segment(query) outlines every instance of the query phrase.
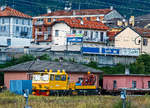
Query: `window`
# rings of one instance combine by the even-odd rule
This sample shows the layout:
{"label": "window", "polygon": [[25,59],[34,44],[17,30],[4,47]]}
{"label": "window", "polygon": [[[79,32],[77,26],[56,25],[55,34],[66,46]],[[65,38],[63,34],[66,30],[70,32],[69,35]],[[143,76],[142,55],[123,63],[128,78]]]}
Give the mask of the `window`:
{"label": "window", "polygon": [[53,20],[54,21],[56,21],[55,17]]}
{"label": "window", "polygon": [[148,81],[148,88],[150,88],[150,81]]}
{"label": "window", "polygon": [[18,19],[16,19],[16,24],[18,24]]}
{"label": "window", "polygon": [[90,17],[86,17],[88,18],[86,19],[90,21]]}
{"label": "window", "polygon": [[59,75],[55,75],[55,79],[56,81],[60,81],[61,80],[61,76]]}
{"label": "window", "polygon": [[51,27],[49,27],[47,28],[48,34],[49,36],[51,32]]}
{"label": "window", "polygon": [[33,81],[40,81],[40,75],[33,75]]}
{"label": "window", "polygon": [[102,32],[100,34],[100,41],[103,41],[104,39],[103,35],[105,34]]}
{"label": "window", "polygon": [[44,81],[48,81],[49,79],[49,75],[47,74],[45,74],[41,76],[41,79]]}
{"label": "window", "polygon": [[11,44],[11,39],[7,39],[7,45],[10,46]]}
{"label": "window", "polygon": [[30,25],[30,20],[28,20],[28,25]]}
{"label": "window", "polygon": [[143,39],[143,45],[146,46],[147,46],[148,42],[148,40],[147,39]]}
{"label": "window", "polygon": [[5,24],[5,20],[6,19],[2,18],[2,24]]}
{"label": "window", "polygon": [[42,28],[38,28],[38,31],[42,31]]}
{"label": "window", "polygon": [[58,37],[59,35],[59,30],[55,30],[55,36]]}
{"label": "window", "polygon": [[51,22],[51,18],[48,18],[48,22]]}
{"label": "window", "polygon": [[19,30],[19,26],[16,26],[16,31],[18,34]]}
{"label": "window", "polygon": [[80,29],[79,34],[82,34],[82,30],[81,31]]}
{"label": "window", "polygon": [[117,81],[115,79],[113,82],[113,88],[117,88]]}
{"label": "window", "polygon": [[136,88],[136,81],[132,81],[132,88]]}
{"label": "window", "polygon": [[84,36],[87,36],[88,34],[88,32],[86,31],[84,31]]}
{"label": "window", "polygon": [[91,31],[90,38],[92,41],[93,37],[93,32]]}
{"label": "window", "polygon": [[24,27],[21,27],[21,32],[24,32]]}
{"label": "window", "polygon": [[76,34],[76,30],[72,30],[72,34]]}
{"label": "window", "polygon": [[50,80],[53,81],[54,79],[54,75],[51,74],[50,76]]}
{"label": "window", "polygon": [[1,26],[1,32],[6,32],[6,26]]}
{"label": "window", "polygon": [[98,32],[95,32],[95,38],[98,38]]}
{"label": "window", "polygon": [[66,75],[62,75],[61,78],[62,81],[66,81]]}
{"label": "window", "polygon": [[25,22],[23,18],[22,21],[23,26]]}

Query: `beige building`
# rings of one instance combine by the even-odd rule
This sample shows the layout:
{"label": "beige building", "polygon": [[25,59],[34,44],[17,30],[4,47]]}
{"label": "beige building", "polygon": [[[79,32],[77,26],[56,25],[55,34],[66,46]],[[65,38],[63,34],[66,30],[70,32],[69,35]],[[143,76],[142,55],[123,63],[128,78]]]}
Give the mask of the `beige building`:
{"label": "beige building", "polygon": [[141,49],[142,53],[146,53],[150,54],[150,30],[146,28],[135,28],[135,29],[142,37],[142,44]]}
{"label": "beige building", "polygon": [[141,53],[146,53],[150,54],[150,43],[149,45],[150,39],[150,30],[146,29],[139,28],[135,28],[133,29],[129,27],[128,27],[124,29],[120,32],[114,36],[114,45],[115,47],[124,48],[139,48]]}

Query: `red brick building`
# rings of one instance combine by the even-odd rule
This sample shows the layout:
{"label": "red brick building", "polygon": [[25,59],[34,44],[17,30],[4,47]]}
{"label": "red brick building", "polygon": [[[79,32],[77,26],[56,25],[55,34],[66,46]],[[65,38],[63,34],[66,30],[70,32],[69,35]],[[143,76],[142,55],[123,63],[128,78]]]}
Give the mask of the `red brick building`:
{"label": "red brick building", "polygon": [[55,73],[58,70],[65,70],[68,74],[70,78],[70,81],[73,82],[77,82],[79,77],[84,77],[82,76],[87,75],[88,70],[89,71],[94,74],[96,75],[96,82],[95,84],[98,88],[99,86],[99,77],[102,72],[102,71],[91,68],[88,67],[80,64],[64,62],[57,62],[43,61],[37,60],[39,61],[31,61],[15,65],[16,66],[13,66],[3,69],[0,70],[0,72],[4,72],[4,83],[9,90],[9,84],[10,80],[27,80],[32,79],[32,73],[35,72],[41,72],[45,70],[46,69],[52,69]]}

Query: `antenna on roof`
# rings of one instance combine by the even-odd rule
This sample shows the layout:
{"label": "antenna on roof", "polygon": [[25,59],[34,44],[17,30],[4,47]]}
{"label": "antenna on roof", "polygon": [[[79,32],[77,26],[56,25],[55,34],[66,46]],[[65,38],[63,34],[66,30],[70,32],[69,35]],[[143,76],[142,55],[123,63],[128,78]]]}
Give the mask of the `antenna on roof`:
{"label": "antenna on roof", "polygon": [[13,8],[14,9],[15,8],[14,1],[14,0],[13,1],[12,9]]}
{"label": "antenna on roof", "polygon": [[66,1],[64,10],[69,11],[70,11],[72,7],[72,3],[71,3],[68,1]]}
{"label": "antenna on roof", "polygon": [[79,4],[78,8],[80,11],[80,0],[79,0]]}

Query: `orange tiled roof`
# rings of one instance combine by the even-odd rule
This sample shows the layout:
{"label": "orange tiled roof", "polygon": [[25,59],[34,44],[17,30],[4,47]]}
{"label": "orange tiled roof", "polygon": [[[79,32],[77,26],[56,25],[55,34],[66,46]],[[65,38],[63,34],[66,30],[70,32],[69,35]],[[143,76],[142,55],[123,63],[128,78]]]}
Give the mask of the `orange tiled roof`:
{"label": "orange tiled roof", "polygon": [[23,13],[11,8],[7,6],[4,10],[2,10],[0,8],[0,16],[12,16],[19,17],[28,18],[32,18],[32,17]]}
{"label": "orange tiled roof", "polygon": [[51,24],[53,24],[57,22],[63,22],[69,25],[70,27],[75,28],[91,29],[102,30],[107,30],[110,28],[108,27],[104,24],[101,22],[96,21],[92,21],[84,20],[82,25],[81,23],[81,20],[74,18],[65,18],[63,19],[56,19],[58,20],[53,23]]}
{"label": "orange tiled roof", "polygon": [[64,11],[66,10],[55,11],[47,14],[41,15],[44,16],[65,16],[78,15],[93,15],[104,14],[104,15],[112,11],[111,9],[80,9],[82,10],[78,10]]}
{"label": "orange tiled roof", "polygon": [[135,29],[141,36],[146,37],[150,37],[150,29],[144,28],[135,28]]}
{"label": "orange tiled roof", "polygon": [[108,31],[107,33],[107,37],[108,36],[110,41],[113,40],[114,40],[114,36],[121,31]]}

